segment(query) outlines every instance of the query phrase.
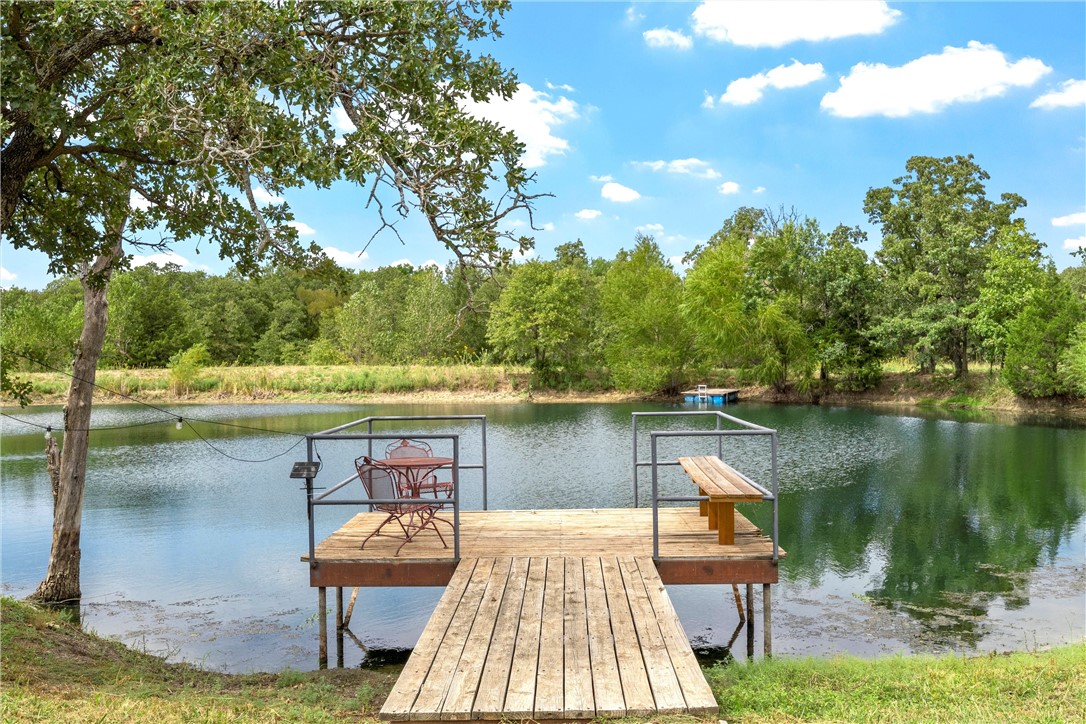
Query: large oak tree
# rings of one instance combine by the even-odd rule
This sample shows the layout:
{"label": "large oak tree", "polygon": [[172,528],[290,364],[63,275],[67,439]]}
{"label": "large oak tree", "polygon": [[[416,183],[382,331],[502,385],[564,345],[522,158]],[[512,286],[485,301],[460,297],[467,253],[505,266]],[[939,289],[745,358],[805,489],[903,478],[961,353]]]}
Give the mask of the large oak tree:
{"label": "large oak tree", "polygon": [[[302,249],[288,223],[293,218],[286,203],[260,205],[253,190],[259,187],[273,194],[308,183],[324,186],[341,179],[360,185],[359,200],[380,212],[375,231],[395,225],[412,210],[422,215],[434,235],[466,266],[489,265],[509,256],[496,224],[511,211],[531,208],[530,177],[518,162],[522,148],[511,134],[462,110],[466,102],[513,94],[516,78],[476,47],[497,34],[505,2],[358,2],[141,0],[93,2],[5,2],[3,6],[0,229],[14,247],[44,251],[53,274],[78,276],[84,291],[84,326],[73,356],[73,379],[64,412],[65,430],[49,569],[34,596],[45,601],[78,600],[81,520],[93,381],[107,323],[106,292],[110,277],[139,245],[163,247],[193,236],[246,273],[264,262],[314,261],[320,250]],[[340,111],[356,128],[339,138],[332,118]]]}

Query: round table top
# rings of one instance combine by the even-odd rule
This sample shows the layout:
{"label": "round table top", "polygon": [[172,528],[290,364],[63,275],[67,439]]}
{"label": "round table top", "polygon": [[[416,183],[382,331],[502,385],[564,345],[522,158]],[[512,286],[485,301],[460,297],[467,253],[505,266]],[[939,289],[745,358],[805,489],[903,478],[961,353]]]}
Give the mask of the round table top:
{"label": "round table top", "polygon": [[405,468],[420,467],[427,467],[436,468],[450,465],[454,462],[453,458],[432,456],[420,456],[416,457],[397,457],[375,460],[378,464],[390,467],[401,467]]}

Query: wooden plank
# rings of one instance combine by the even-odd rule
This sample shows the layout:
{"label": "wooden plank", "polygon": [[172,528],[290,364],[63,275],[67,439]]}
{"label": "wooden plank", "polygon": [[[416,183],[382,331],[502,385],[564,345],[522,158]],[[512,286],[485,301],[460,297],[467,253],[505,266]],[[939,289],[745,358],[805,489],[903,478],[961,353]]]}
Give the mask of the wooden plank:
{"label": "wooden plank", "polygon": [[385,719],[405,720],[412,709],[423,680],[429,672],[441,641],[448,628],[453,613],[457,608],[477,564],[474,560],[464,561],[454,574],[403,669],[401,674],[381,709],[380,716]]}
{"label": "wooden plank", "polygon": [[529,559],[525,557],[513,558],[500,608],[498,612],[494,633],[480,680],[476,697],[472,709],[472,715],[477,719],[501,719],[506,690],[508,686],[513,656],[521,615],[521,609],[529,566]]}
{"label": "wooden plank", "polygon": [[504,718],[517,720],[531,718],[534,714],[535,689],[540,643],[540,633],[547,564],[547,558],[531,558],[523,599],[521,615],[504,706]]}
{"label": "wooden plank", "polygon": [[680,464],[696,485],[712,497],[733,502],[758,502],[763,500],[763,494],[740,477],[737,472],[725,463],[714,456],[693,456],[677,458]]}
{"label": "wooden plank", "polygon": [[685,707],[685,700],[661,634],[660,627],[654,616],[637,563],[633,558],[619,559],[619,566],[629,602],[637,635],[657,710],[661,714],[681,714]]}
{"label": "wooden plank", "polygon": [[459,662],[473,621],[476,617],[494,565],[494,558],[480,558],[477,563],[462,597],[441,640],[428,674],[423,679],[409,717],[413,720],[433,720],[441,709],[450,683],[451,676]]}
{"label": "wooden plank", "polygon": [[594,704],[591,660],[588,636],[588,623],[585,590],[584,559],[572,557],[565,559],[564,622],[564,693],[563,718],[593,718],[597,712]]}
{"label": "wooden plank", "polygon": [[717,714],[719,707],[699,665],[664,586],[651,560],[646,558],[637,558],[637,565],[651,605],[682,691],[688,713],[698,715]]}
{"label": "wooden plank", "polygon": [[563,615],[565,570],[563,559],[553,557],[547,559],[547,573],[540,634],[539,663],[537,672],[534,711],[534,719],[562,719],[564,710],[564,670],[563,659],[564,619]]}
{"label": "wooden plank", "polygon": [[441,720],[467,720],[472,718],[473,705],[479,688],[480,680],[495,631],[499,609],[505,593],[511,566],[511,558],[497,558],[494,563],[483,598],[463,648],[463,652],[450,678],[446,695],[441,708]]}
{"label": "wooden plank", "polygon": [[602,717],[623,717],[627,715],[615,647],[615,635],[612,630],[611,619],[602,571],[602,561],[598,557],[584,559],[583,570],[584,576],[591,675],[596,715]]}
{"label": "wooden plank", "polygon": [[651,716],[657,711],[644,660],[637,646],[637,633],[617,558],[607,557],[600,560],[616,649],[616,655],[626,709],[628,716]]}

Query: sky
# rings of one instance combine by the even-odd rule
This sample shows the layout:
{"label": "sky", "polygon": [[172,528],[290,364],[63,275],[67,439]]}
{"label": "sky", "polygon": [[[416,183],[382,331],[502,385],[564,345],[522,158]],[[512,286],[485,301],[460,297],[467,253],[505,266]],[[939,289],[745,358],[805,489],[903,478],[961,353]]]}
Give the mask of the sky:
{"label": "sky", "polygon": [[[1060,269],[1080,263],[1070,252],[1086,245],[1086,3],[997,2],[893,3],[860,1],[718,2],[515,2],[501,24],[503,36],[477,46],[517,73],[519,85],[514,97],[469,109],[514,130],[527,147],[521,161],[536,175],[533,192],[554,194],[537,202],[532,231],[525,216],[508,220],[506,229],[535,237],[535,248],[524,256],[551,260],[558,245],[580,238],[590,257],[613,258],[620,249],[631,249],[636,233],[651,235],[673,262],[714,233],[741,206],[792,210],[817,220],[827,233],[840,223],[866,229],[868,254],[878,249],[881,237],[861,208],[868,188],[892,185],[911,156],[971,155],[988,174],[988,198],[1013,191],[1029,202],[1019,213]],[[407,219],[399,239],[387,230],[369,242],[379,223],[365,207],[365,191],[345,183],[328,189],[304,188],[285,191],[302,242],[316,241],[343,267],[367,270],[398,263],[445,265],[451,258],[417,218]],[[41,288],[51,280],[42,254],[13,249],[5,239],[0,246],[0,285]],[[171,256],[137,256],[135,263],[174,261],[184,268],[223,273],[230,267],[214,250],[189,244],[175,247]]]}

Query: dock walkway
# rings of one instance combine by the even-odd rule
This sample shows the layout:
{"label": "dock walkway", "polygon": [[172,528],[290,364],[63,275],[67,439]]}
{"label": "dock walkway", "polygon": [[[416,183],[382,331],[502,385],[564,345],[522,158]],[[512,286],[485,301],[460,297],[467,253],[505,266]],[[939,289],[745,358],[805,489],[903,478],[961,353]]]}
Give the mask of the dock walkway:
{"label": "dock walkway", "polygon": [[562,557],[516,557],[462,558],[379,716],[386,720],[580,719],[665,714],[713,715],[719,708],[702,674],[652,559],[644,556]]}

